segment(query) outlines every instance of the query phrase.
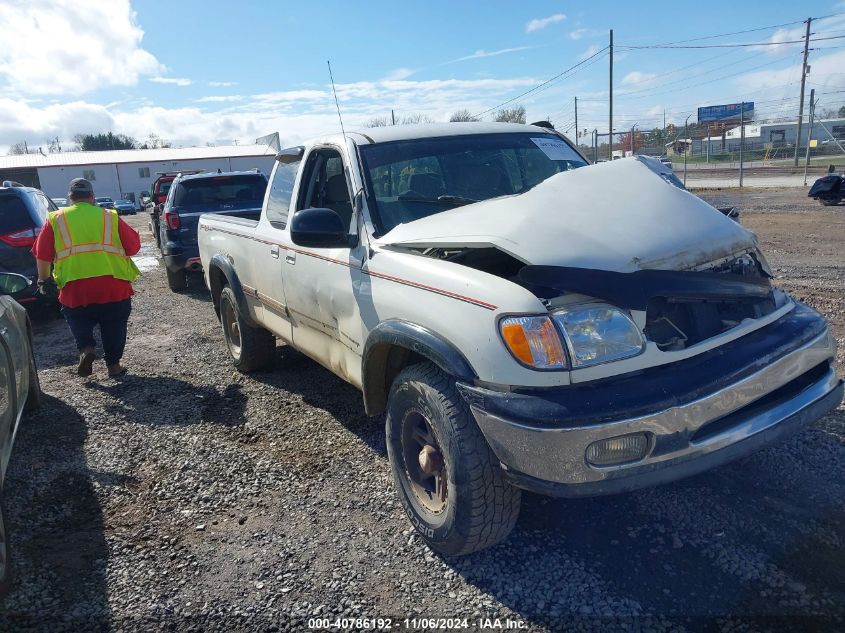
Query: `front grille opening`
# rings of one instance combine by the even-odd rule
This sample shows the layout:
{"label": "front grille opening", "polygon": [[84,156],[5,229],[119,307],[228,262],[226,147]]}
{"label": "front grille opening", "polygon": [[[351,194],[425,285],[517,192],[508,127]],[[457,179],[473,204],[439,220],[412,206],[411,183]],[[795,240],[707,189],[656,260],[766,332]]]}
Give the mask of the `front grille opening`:
{"label": "front grille opening", "polygon": [[648,340],[652,341],[663,351],[681,350],[718,335],[737,326],[745,319],[756,319],[769,314],[776,309],[774,297],[770,294],[767,298],[736,301],[687,300],[656,297],[649,301],[646,312],[646,323],[644,331]]}
{"label": "front grille opening", "polygon": [[829,361],[824,361],[796,378],[761,398],[727,415],[712,421],[699,428],[689,439],[692,444],[705,441],[739,424],[765,410],[778,405],[793,398],[810,386],[822,379],[830,370]]}

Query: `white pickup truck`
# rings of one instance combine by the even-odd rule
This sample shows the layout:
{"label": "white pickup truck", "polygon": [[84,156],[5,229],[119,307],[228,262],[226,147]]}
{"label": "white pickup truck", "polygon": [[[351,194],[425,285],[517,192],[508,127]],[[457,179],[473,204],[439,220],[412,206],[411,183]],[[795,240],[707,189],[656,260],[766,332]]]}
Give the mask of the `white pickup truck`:
{"label": "white pickup truck", "polygon": [[202,216],[198,240],[204,273],[235,366],[243,372],[268,367],[275,359],[276,338],[296,348],[362,390],[365,410],[371,417],[386,413],[387,450],[396,488],[409,519],[431,547],[453,556],[491,546],[507,537],[519,514],[521,488],[557,496],[602,495],[673,481],[734,460],[811,423],[839,405],[844,388],[833,367],[834,344],[823,317],[775,287],[755,235],[687,191],[659,160],[636,157],[592,166],[564,137],[547,128],[512,124],[456,124],[384,127],[317,140],[279,153],[258,221],[221,216]]}

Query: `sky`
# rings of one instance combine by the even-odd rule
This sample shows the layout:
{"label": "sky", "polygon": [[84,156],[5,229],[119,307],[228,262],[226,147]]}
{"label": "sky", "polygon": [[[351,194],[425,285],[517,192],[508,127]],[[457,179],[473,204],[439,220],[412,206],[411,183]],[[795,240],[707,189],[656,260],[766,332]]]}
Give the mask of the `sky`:
{"label": "sky", "polygon": [[[497,106],[525,105],[528,121],[550,118],[557,128],[574,137],[574,97],[579,101],[579,131],[608,128],[608,31],[614,29],[614,129],[652,128],[666,122],[681,124],[701,106],[754,100],[758,118],[797,117],[802,47],[806,18],[814,17],[807,89],[816,88],[820,110],[845,105],[845,2],[829,0],[746,2],[710,0],[703,11],[700,3],[637,2],[483,2],[429,0],[425,3],[255,0],[0,0],[0,155],[16,142],[45,147],[56,136],[67,149],[74,134],[112,131],[143,140],[154,133],[177,146],[244,143],[277,131],[284,147],[340,129],[326,61],[330,60],[346,130],[360,128],[373,118],[422,114],[435,121],[447,121],[453,111],[465,109],[491,120]],[[673,43],[709,48],[633,48]],[[711,48],[735,43],[778,45]],[[589,143],[589,132],[578,140]]]}

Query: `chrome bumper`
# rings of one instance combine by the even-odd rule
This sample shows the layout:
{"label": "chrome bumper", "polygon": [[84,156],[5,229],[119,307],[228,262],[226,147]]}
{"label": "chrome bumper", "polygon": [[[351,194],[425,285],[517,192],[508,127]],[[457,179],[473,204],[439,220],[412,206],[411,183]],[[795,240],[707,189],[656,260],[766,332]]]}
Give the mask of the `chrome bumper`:
{"label": "chrome bumper", "polygon": [[[809,424],[837,406],[842,398],[843,383],[827,363],[834,357],[835,343],[826,329],[822,334],[762,369],[727,387],[683,405],[642,416],[586,426],[571,426],[564,428],[538,428],[510,421],[472,404],[471,409],[485,437],[504,468],[518,485],[562,496],[586,496],[619,492],[670,481],[697,473],[748,454],[765,444]],[[635,462],[612,466],[593,466],[585,458],[586,447],[599,440],[639,432],[645,432],[650,439],[649,450],[645,457]]]}

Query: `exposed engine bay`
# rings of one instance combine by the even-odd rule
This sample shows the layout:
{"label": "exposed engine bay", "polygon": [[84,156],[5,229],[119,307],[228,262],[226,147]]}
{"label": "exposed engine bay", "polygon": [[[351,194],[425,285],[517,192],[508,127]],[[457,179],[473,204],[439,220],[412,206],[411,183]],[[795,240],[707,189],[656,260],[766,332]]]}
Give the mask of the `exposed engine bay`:
{"label": "exposed engine bay", "polygon": [[571,267],[527,265],[518,259],[494,247],[480,248],[426,248],[416,250],[419,254],[459,264],[507,279],[528,289],[548,306],[560,299],[561,293],[588,296],[626,309],[644,311],[646,315],[644,331],[646,337],[664,351],[682,350],[738,326],[743,320],[760,318],[774,311],[778,307],[765,264],[753,253],[747,253],[706,269],[689,271],[659,270],[643,270],[627,273]]}

